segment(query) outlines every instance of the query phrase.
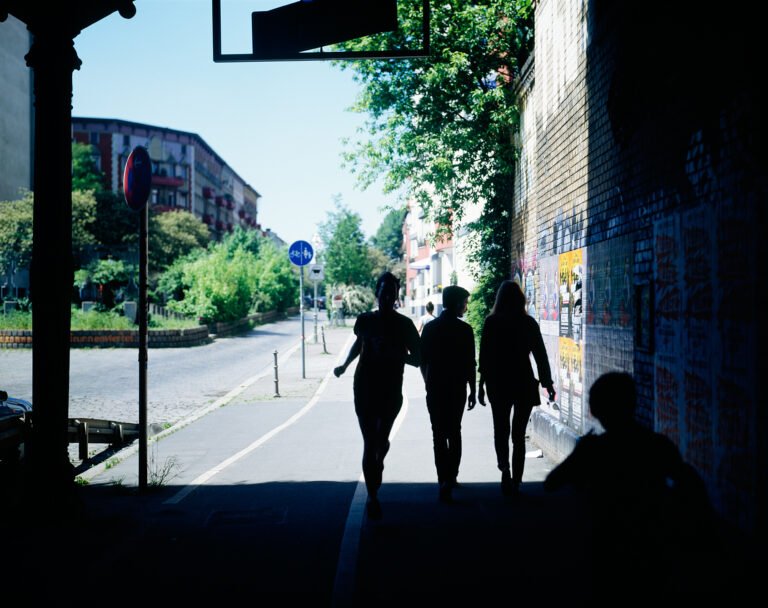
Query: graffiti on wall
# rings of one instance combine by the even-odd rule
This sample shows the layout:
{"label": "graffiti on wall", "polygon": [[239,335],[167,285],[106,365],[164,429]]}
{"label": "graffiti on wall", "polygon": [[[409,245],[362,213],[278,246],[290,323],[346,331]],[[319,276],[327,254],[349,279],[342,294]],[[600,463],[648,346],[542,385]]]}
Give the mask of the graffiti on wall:
{"label": "graffiti on wall", "polygon": [[[634,313],[632,293],[633,276],[631,263],[633,246],[632,237],[620,237],[590,245],[585,262],[587,268],[585,288],[586,298],[584,320],[584,374],[586,385],[590,386],[603,373],[620,370],[632,373],[634,365],[633,339],[634,335],[632,320]],[[599,423],[590,416],[587,408],[585,415],[585,429],[599,427]]]}

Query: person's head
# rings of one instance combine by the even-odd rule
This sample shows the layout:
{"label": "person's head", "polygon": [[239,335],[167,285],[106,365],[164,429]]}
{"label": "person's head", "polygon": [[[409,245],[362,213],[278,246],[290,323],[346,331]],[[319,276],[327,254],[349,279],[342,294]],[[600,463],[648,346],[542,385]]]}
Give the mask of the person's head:
{"label": "person's head", "polygon": [[400,286],[400,283],[396,276],[390,272],[384,272],[379,277],[376,284],[375,293],[379,306],[379,310],[393,310],[398,299]]}
{"label": "person's head", "polygon": [[428,301],[426,305],[426,309],[427,313],[432,314],[434,310],[434,304],[430,301]]}
{"label": "person's head", "polygon": [[491,311],[492,314],[503,314],[507,315],[518,314],[525,314],[525,309],[526,297],[520,286],[516,281],[510,280],[504,280],[498,288],[496,295],[495,302]]}
{"label": "person's head", "polygon": [[636,390],[634,380],[630,374],[623,372],[609,372],[600,376],[592,385],[589,391],[589,407],[592,414],[606,430],[625,428],[633,422],[636,405]]}
{"label": "person's head", "polygon": [[442,300],[444,309],[457,316],[462,316],[465,311],[470,294],[467,290],[457,285],[451,285],[443,289],[442,296]]}

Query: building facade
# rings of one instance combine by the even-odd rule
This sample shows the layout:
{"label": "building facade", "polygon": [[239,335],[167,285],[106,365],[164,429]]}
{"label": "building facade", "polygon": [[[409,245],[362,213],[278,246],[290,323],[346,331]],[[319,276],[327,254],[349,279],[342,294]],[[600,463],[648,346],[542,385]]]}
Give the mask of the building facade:
{"label": "building facade", "polygon": [[456,283],[471,292],[475,285],[467,257],[467,245],[469,236],[464,226],[454,226],[452,235],[435,240],[437,226],[426,218],[424,213],[414,201],[409,202],[403,226],[403,245],[406,270],[406,280],[404,297],[405,303],[404,312],[414,318],[418,318],[426,312],[426,304],[431,301],[434,306],[436,315],[442,311],[442,292],[444,287]]}
{"label": "building facade", "polygon": [[31,36],[24,23],[9,15],[6,21],[0,23],[0,83],[2,83],[2,95],[0,95],[0,200],[14,200],[18,198],[20,190],[32,190],[33,142],[33,89],[32,70],[27,66],[24,58],[31,45]]}
{"label": "building facade", "polygon": [[260,230],[266,236],[272,236],[262,229],[258,219],[260,194],[244,180],[197,134],[117,119],[101,118],[72,117],[72,136],[74,141],[92,146],[94,159],[114,192],[122,192],[122,173],[128,157],[135,146],[146,146],[152,161],[152,188],[149,202],[156,211],[184,210],[193,214],[207,225],[213,239],[218,240],[238,226],[251,230]]}

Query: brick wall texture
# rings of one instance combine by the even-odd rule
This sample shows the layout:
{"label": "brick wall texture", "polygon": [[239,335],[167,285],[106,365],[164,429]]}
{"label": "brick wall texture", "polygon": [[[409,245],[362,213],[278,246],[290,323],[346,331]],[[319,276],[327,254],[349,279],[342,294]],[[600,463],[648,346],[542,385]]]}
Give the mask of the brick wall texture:
{"label": "brick wall texture", "polygon": [[749,19],[740,8],[732,16],[698,10],[687,0],[663,9],[634,1],[616,3],[605,0],[541,0],[536,5],[534,59],[518,90],[522,110],[513,212],[514,272],[528,293],[530,313],[539,321],[555,376],[559,410],[544,404],[540,410],[580,435],[599,424],[589,416],[587,398],[590,384],[608,369],[632,372],[638,384],[640,422],[673,438],[686,460],[698,469],[718,510],[743,529],[765,528],[765,452],[759,439],[766,431],[764,408],[759,408],[758,369],[765,369],[764,324],[758,323],[757,261],[765,258],[766,131],[764,94],[758,90],[756,19]]}

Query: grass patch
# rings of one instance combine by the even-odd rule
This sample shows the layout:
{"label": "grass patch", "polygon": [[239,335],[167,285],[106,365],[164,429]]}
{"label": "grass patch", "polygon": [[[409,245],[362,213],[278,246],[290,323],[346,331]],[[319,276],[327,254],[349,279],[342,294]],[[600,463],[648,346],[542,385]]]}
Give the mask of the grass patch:
{"label": "grass patch", "polygon": [[[71,318],[71,330],[138,330],[138,325],[133,324],[128,318],[121,314],[114,312],[100,312],[92,310],[87,312],[73,307]],[[13,311],[5,314],[0,314],[0,330],[32,330],[32,312]],[[184,319],[166,318],[151,316],[148,325],[150,329],[190,329],[200,326],[196,319]]]}

